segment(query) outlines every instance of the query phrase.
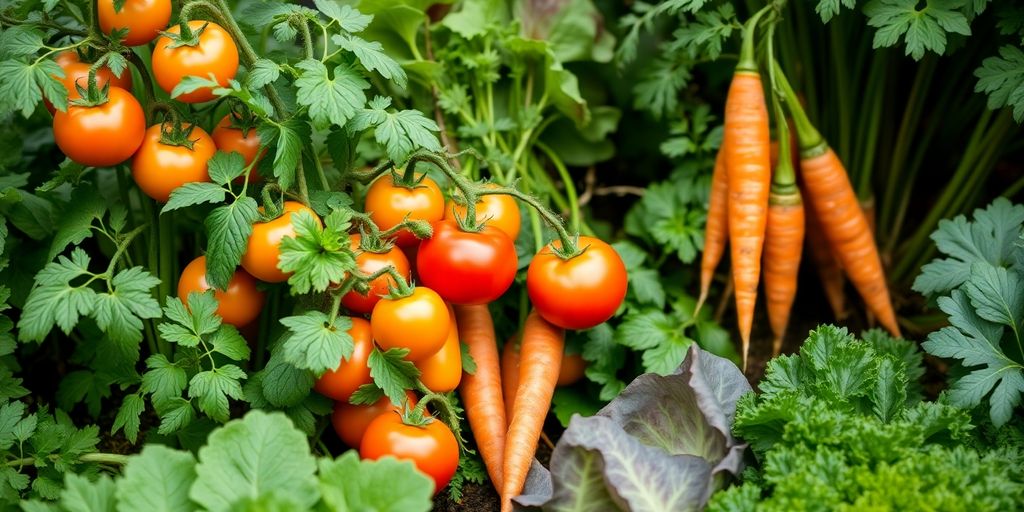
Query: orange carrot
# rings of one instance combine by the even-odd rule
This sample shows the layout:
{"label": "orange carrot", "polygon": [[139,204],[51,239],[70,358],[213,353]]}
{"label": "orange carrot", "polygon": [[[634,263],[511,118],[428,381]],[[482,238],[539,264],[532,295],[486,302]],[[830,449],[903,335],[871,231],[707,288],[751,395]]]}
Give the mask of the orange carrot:
{"label": "orange carrot", "polygon": [[835,153],[810,122],[796,100],[795,95],[779,68],[775,74],[786,93],[789,107],[794,119],[801,148],[801,173],[807,193],[807,198],[820,222],[833,253],[837,256],[843,268],[865,302],[870,312],[876,316],[880,324],[896,336],[901,336],[878,251],[867,220],[854,191],[845,168]]}
{"label": "orange carrot", "polygon": [[845,280],[838,260],[831,249],[815,214],[812,210],[806,212],[807,231],[806,236],[811,256],[814,262],[827,300],[836,320],[841,320],[846,317],[845,296],[844,288]]}
{"label": "orange carrot", "polygon": [[728,206],[728,180],[724,156],[725,152],[723,144],[716,157],[712,180],[708,211],[705,229],[704,248],[701,261],[700,292],[696,310],[699,311],[707,298],[714,272],[722,257],[728,237]]}
{"label": "orange carrot", "polygon": [[511,499],[520,494],[525,483],[549,409],[558,378],[564,349],[564,331],[547,322],[534,310],[528,316],[524,327],[520,349],[520,365],[519,386],[515,400],[513,417],[506,439],[503,471],[504,480],[501,493],[501,511],[508,512],[512,510]]}
{"label": "orange carrot", "polygon": [[787,141],[780,148],[770,192],[764,254],[764,276],[769,322],[774,335],[773,346],[773,356],[779,353],[796,293],[805,227],[804,220],[804,210],[800,192],[795,182],[795,172],[792,164],[787,121],[781,107],[774,101],[779,140]]}
{"label": "orange carrot", "polygon": [[503,464],[507,426],[500,379],[499,361],[493,322],[487,305],[462,306],[456,305],[455,310],[460,337],[469,346],[469,353],[476,364],[476,371],[473,375],[465,374],[459,387],[465,411],[479,451],[495,489],[501,492],[503,479]]}
{"label": "orange carrot", "polygon": [[517,346],[518,342],[518,336],[511,336],[504,347],[501,359],[501,372],[502,386],[506,416],[506,421],[511,425],[513,414],[513,408],[517,391],[518,389],[520,352]]}
{"label": "orange carrot", "polygon": [[769,122],[762,82],[753,57],[753,33],[760,16],[768,11],[761,10],[745,24],[741,55],[727,96],[725,110],[724,144],[726,148],[725,163],[728,175],[728,224],[736,308],[742,344],[743,364],[745,369],[761,270],[761,259],[765,234],[771,173],[769,156],[770,150]]}

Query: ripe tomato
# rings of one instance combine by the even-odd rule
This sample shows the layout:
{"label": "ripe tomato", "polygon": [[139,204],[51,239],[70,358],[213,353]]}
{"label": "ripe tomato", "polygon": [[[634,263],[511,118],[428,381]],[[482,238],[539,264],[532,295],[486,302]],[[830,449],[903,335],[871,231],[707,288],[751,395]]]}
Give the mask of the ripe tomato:
{"label": "ripe tomato", "polygon": [[373,343],[369,322],[361,318],[351,318],[352,325],[347,332],[353,339],[354,349],[348,360],[342,359],[334,370],[327,370],[315,383],[314,389],[321,394],[340,402],[347,402],[353,393],[361,386],[372,382],[369,368],[367,364],[369,356],[373,348]]}
{"label": "ripe tomato", "polygon": [[578,382],[584,375],[586,367],[586,363],[581,354],[564,354],[562,358],[561,366],[557,382],[557,386],[567,386]]}
{"label": "ripe tomato", "polygon": [[[332,418],[332,423],[337,434],[342,441],[350,447],[358,449],[368,425],[381,414],[388,414],[401,413],[403,407],[393,405],[386,396],[369,405],[356,405],[343,401],[336,402],[333,409]],[[416,397],[411,391],[407,391],[406,396],[410,407],[414,407],[417,402]]]}
{"label": "ripe tomato", "polygon": [[392,456],[401,460],[411,460],[419,470],[432,478],[435,484],[435,493],[445,487],[454,475],[458,465],[459,453],[458,444],[451,430],[442,421],[432,420],[424,426],[405,425],[400,414],[391,413],[378,416],[367,428],[360,445],[360,456],[365,459],[375,460],[385,456]]}
{"label": "ripe tomato", "polygon": [[[212,73],[219,84],[225,87],[237,72],[239,59],[236,45],[228,32],[220,26],[209,21],[193,20],[187,24],[194,33],[202,29],[198,37],[199,43],[194,46],[184,45],[171,49],[172,40],[166,36],[162,36],[157,39],[152,58],[153,74],[159,86],[170,94],[185,76],[196,76],[206,78]],[[207,87],[176,97],[177,100],[188,103],[196,103],[209,101],[215,98],[211,88]],[[174,34],[180,33],[180,24],[167,28],[166,32]]]}
{"label": "ripe tomato", "polygon": [[[476,206],[476,221],[486,223],[506,233],[514,241],[518,238],[521,224],[521,217],[518,203],[511,195],[482,195]],[[467,209],[465,205],[452,202],[446,210],[445,219],[453,219],[455,215],[463,219],[467,214]],[[497,185],[489,184],[488,188],[497,188]]]}
{"label": "ripe tomato", "polygon": [[[391,173],[386,173],[371,184],[367,192],[364,209],[381,230],[387,230],[401,223],[406,216],[411,220],[422,220],[433,223],[443,218],[445,201],[442,193],[435,181],[425,176],[415,188],[411,189],[395,185]],[[403,229],[397,233],[396,243],[401,246],[415,245],[418,240],[410,231]]]}
{"label": "ripe tomato", "polygon": [[[588,329],[605,321],[613,315],[624,299],[627,288],[627,275],[623,261],[611,246],[597,238],[580,236],[579,247],[584,249],[583,253],[569,260],[564,260],[552,252],[550,246],[546,245],[536,254],[527,271],[527,286],[529,298],[543,318],[555,325],[568,329]],[[552,244],[561,248],[561,242],[557,240]]]}
{"label": "ripe tomato", "polygon": [[453,308],[448,304],[448,310],[450,325],[448,336],[442,348],[432,355],[414,364],[421,372],[420,379],[427,388],[436,393],[445,393],[455,390],[460,383],[462,375],[461,347]]}
{"label": "ripe tomato", "polygon": [[[255,278],[241,270],[236,270],[230,280],[226,290],[215,290],[214,296],[218,302],[217,314],[222,317],[224,323],[240,327],[247,325],[258,317],[264,304],[264,293],[257,289]],[[199,256],[185,267],[178,282],[178,297],[187,304],[188,293],[196,292],[201,293],[211,288],[206,279],[206,256]]]}
{"label": "ripe tomato", "polygon": [[286,281],[290,275],[283,272],[277,267],[280,254],[280,242],[283,237],[296,237],[292,216],[296,212],[305,211],[312,215],[318,225],[323,225],[314,211],[298,202],[292,201],[286,201],[283,206],[284,214],[277,218],[268,222],[258,222],[253,225],[253,231],[249,238],[246,251],[243,255],[241,262],[242,267],[256,278],[265,282],[274,283]]}
{"label": "ripe tomato", "polygon": [[119,13],[115,11],[114,0],[99,0],[97,4],[98,21],[103,32],[110,35],[114,29],[129,29],[123,41],[124,46],[135,46],[147,44],[159,35],[159,32],[166,29],[171,17],[172,6],[170,0],[126,0]]}
{"label": "ripe tomato", "polygon": [[191,148],[161,143],[161,139],[165,132],[171,130],[171,125],[167,123],[151,126],[146,132],[145,140],[133,158],[131,168],[133,177],[141,190],[156,201],[167,202],[173,190],[187,183],[194,182],[210,182],[207,164],[216,152],[216,147],[211,137],[201,127],[195,126],[188,138],[193,143]]}
{"label": "ripe tomato", "polygon": [[[356,263],[360,271],[366,274],[371,274],[389,265],[394,266],[398,273],[408,279],[410,278],[410,267],[409,262],[404,253],[396,246],[392,246],[386,253],[376,253],[365,251],[359,252],[356,258]],[[368,295],[362,295],[355,291],[351,291],[342,297],[342,304],[351,311],[360,314],[369,314],[382,296],[387,295],[394,279],[386,273],[370,282],[370,291]],[[352,234],[350,240],[352,251],[357,251],[362,237],[357,234]]]}
{"label": "ripe tomato", "polygon": [[[76,99],[80,97],[75,84],[79,84],[83,87],[88,87],[88,74],[92,64],[80,62],[79,54],[73,50],[68,50],[58,54],[54,59],[64,72],[64,78],[60,79],[68,92],[68,100]],[[105,84],[109,83],[111,87],[119,87],[130,92],[132,88],[132,81],[131,72],[125,68],[120,77],[116,77],[108,66],[101,66],[96,73],[97,88],[102,88]],[[48,111],[53,114],[56,110],[49,100],[43,100]]]}
{"label": "ripe tomato", "polygon": [[436,353],[444,344],[449,334],[450,322],[446,304],[437,293],[428,288],[416,287],[410,296],[394,300],[385,298],[380,300],[374,308],[371,315],[371,325],[373,337],[382,349],[405,348],[410,350],[405,359],[412,361],[419,361]]}
{"label": "ripe tomato", "polygon": [[139,103],[129,92],[117,87],[111,87],[108,92],[108,102],[97,106],[70,106],[66,112],[56,111],[53,122],[54,138],[61,151],[74,161],[87,166],[104,167],[116,165],[132,156],[142,143],[146,131],[144,113]]}
{"label": "ripe tomato", "polygon": [[481,231],[476,233],[463,231],[452,221],[434,222],[432,237],[421,242],[417,256],[417,268],[421,282],[438,293],[444,299],[455,304],[468,305],[488,303],[498,298],[512,285],[517,269],[517,258],[514,242],[502,231],[490,225],[484,225]]}
{"label": "ripe tomato", "polygon": [[[233,152],[239,153],[243,158],[246,166],[260,158],[266,153],[265,148],[261,153],[260,148],[261,141],[255,129],[250,128],[244,132],[240,128],[232,126],[232,114],[228,114],[220,121],[211,134],[217,149],[228,153]],[[249,175],[250,182],[260,181],[260,176],[256,169],[257,165],[253,165]]]}

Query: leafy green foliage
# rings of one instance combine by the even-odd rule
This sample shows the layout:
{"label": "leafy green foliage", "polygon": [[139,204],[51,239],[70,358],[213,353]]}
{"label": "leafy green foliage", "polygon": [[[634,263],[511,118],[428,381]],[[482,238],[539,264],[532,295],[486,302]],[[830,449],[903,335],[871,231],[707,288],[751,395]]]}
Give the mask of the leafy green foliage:
{"label": "leafy green foliage", "polygon": [[975,87],[975,91],[988,94],[988,107],[993,110],[1008,106],[1012,106],[1014,118],[1018,123],[1024,121],[1024,51],[1014,46],[1002,46],[999,50],[999,55],[986,58],[975,72],[978,82]]}
{"label": "leafy green foliage", "polygon": [[938,54],[943,54],[947,46],[947,34],[971,35],[968,19],[960,9],[966,2],[959,0],[928,0],[924,9],[918,9],[918,0],[872,0],[865,5],[864,12],[869,17],[868,24],[878,29],[875,34],[874,48],[895,46],[902,36],[906,45],[905,53],[920,61],[926,51],[932,51]]}
{"label": "leafy green foliage", "polygon": [[908,365],[913,358],[894,357],[893,351],[907,355],[917,350],[911,342],[893,339],[876,330],[858,341],[844,329],[824,325],[813,331],[798,355],[782,356],[769,362],[760,395],[747,394],[738,401],[734,432],[751,446],[760,464],[757,470],[750,469],[743,474],[744,483],[714,496],[708,510],[789,510],[797,503],[814,503],[826,509],[861,509],[867,507],[950,510],[1011,507],[1024,496],[1024,480],[1020,471],[1024,458],[1019,446],[981,450],[973,448],[971,416],[944,401],[924,402],[908,386],[908,375],[920,375],[920,360]]}
{"label": "leafy green foliage", "polygon": [[347,274],[356,270],[355,256],[351,250],[348,233],[351,215],[349,210],[336,210],[324,219],[324,227],[320,226],[319,222],[307,212],[299,212],[292,215],[292,222],[295,227],[296,237],[283,237],[280,247],[279,268],[283,271],[291,274],[288,281],[296,295],[312,291],[323,292],[333,284],[341,283]]}
{"label": "leafy green foliage", "polygon": [[925,265],[914,284],[914,289],[938,300],[938,307],[949,316],[950,325],[930,334],[923,347],[931,355],[957,360],[968,370],[967,374],[953,380],[949,396],[952,403],[969,408],[977,406],[988,396],[990,420],[998,427],[1009,421],[1024,392],[1024,353],[1021,348],[1024,325],[1024,248],[1020,243],[1024,221],[1024,206],[1011,204],[1007,199],[999,198],[984,210],[975,210],[973,222],[963,216],[941,221],[938,230],[931,236],[940,252],[947,256]]}

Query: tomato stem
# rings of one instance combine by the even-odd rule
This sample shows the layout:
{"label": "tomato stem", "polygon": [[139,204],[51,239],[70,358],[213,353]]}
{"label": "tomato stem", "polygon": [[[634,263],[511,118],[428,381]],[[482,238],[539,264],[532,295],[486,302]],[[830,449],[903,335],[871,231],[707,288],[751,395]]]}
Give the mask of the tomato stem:
{"label": "tomato stem", "polygon": [[409,284],[405,277],[400,274],[394,266],[390,264],[365,277],[364,280],[368,282],[373,280],[385,274],[389,275],[393,278],[394,282],[389,284],[389,293],[386,298],[394,300],[410,296],[415,288]]}

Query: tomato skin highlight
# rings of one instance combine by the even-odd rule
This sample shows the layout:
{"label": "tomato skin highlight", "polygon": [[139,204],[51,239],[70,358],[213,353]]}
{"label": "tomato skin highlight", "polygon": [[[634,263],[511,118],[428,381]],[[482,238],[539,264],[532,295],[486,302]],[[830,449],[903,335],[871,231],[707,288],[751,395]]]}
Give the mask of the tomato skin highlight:
{"label": "tomato skin highlight", "polygon": [[441,421],[434,420],[423,426],[405,425],[399,413],[389,413],[377,417],[367,428],[360,445],[360,458],[375,460],[385,456],[392,456],[400,460],[410,460],[416,465],[417,469],[434,479],[435,494],[446,486],[454,475],[458,465],[459,451],[457,442],[451,430]]}
{"label": "tomato skin highlight", "polygon": [[434,290],[447,301],[461,305],[479,305],[494,301],[507,291],[514,280],[518,263],[514,242],[502,231],[487,224],[477,233],[463,231],[452,221],[434,222],[432,237],[421,242],[417,256],[417,267],[421,281],[426,286]]}
{"label": "tomato skin highlight", "polygon": [[[341,401],[336,402],[333,409],[331,420],[336,433],[343,442],[350,447],[358,450],[368,425],[381,414],[393,414],[402,412],[402,405],[393,405],[385,395],[371,405],[356,405]],[[409,408],[415,406],[417,402],[416,396],[410,391],[406,391],[406,395]]]}
{"label": "tomato skin highlight", "polygon": [[[394,266],[397,272],[408,280],[410,276],[410,264],[404,253],[397,246],[393,246],[386,252],[381,254],[364,251],[357,254],[356,263],[360,271],[366,274],[371,274],[389,265]],[[342,304],[352,312],[362,314],[369,314],[382,296],[389,294],[389,286],[394,284],[394,280],[390,275],[384,274],[370,282],[370,290],[368,295],[362,295],[353,290],[342,297]],[[357,251],[362,237],[358,234],[351,234],[350,238],[351,250]]]}
{"label": "tomato skin highlight", "polygon": [[[224,323],[240,327],[248,325],[258,317],[262,309],[265,298],[263,292],[257,289],[256,280],[249,274],[241,270],[236,270],[229,282],[226,290],[215,290],[214,295],[218,303],[217,314],[222,317]],[[177,290],[179,298],[187,304],[188,295],[193,292],[201,293],[212,288],[206,281],[206,256],[199,256],[187,265],[183,270],[178,282]]]}
{"label": "tomato skin highlight", "polygon": [[[530,300],[544,319],[560,328],[581,330],[591,328],[609,319],[623,302],[627,288],[627,273],[623,262],[613,247],[596,238],[581,236],[578,245],[581,249],[586,248],[579,256],[567,261],[552,252],[550,246],[543,247],[530,263],[527,273],[527,289]],[[557,239],[552,244],[560,248],[562,243]]]}
{"label": "tomato skin highlight", "polygon": [[347,332],[352,337],[354,344],[354,349],[348,360],[342,359],[335,369],[326,371],[315,383],[314,388],[320,394],[340,402],[347,402],[355,391],[361,386],[373,382],[367,362],[373,347],[370,324],[363,318],[351,318],[352,325]]}
{"label": "tomato skin highlight", "polygon": [[[227,31],[215,23],[201,20],[192,20],[187,24],[192,31],[197,31],[205,25],[197,46],[182,46],[175,48],[169,48],[172,41],[167,36],[162,36],[157,39],[152,58],[153,75],[160,87],[169,95],[185,76],[196,76],[207,78],[212,73],[219,84],[224,87],[236,75],[239,61],[237,46]],[[176,100],[187,103],[199,103],[209,101],[215,98],[211,88],[205,87],[176,97]],[[180,33],[180,25],[175,25],[168,28],[166,32],[176,34]]]}
{"label": "tomato skin highlight", "polygon": [[[227,114],[216,126],[210,134],[218,150],[230,153],[235,151],[243,157],[245,166],[249,166],[252,162],[257,161],[250,170],[249,175],[250,182],[261,182],[261,177],[257,170],[258,162],[266,153],[266,149],[260,151],[261,140],[254,127],[243,133],[241,129],[232,127],[232,114]],[[245,177],[238,178],[239,183]]]}
{"label": "tomato skin highlight", "polygon": [[146,132],[144,141],[132,159],[131,169],[134,180],[143,192],[156,201],[163,203],[168,201],[173,190],[187,183],[194,182],[210,182],[207,163],[216,152],[216,147],[211,137],[199,126],[194,127],[189,137],[194,143],[191,149],[184,146],[167,145],[160,142],[164,130],[170,130],[170,126],[166,124],[152,125]]}
{"label": "tomato skin highlight", "polygon": [[379,346],[385,351],[392,348],[405,348],[410,350],[405,359],[415,362],[431,356],[441,349],[448,337],[450,328],[450,320],[447,306],[440,296],[430,288],[416,287],[413,291],[412,295],[395,300],[385,298],[380,300],[374,308],[370,318],[373,336]]}
{"label": "tomato skin highlight", "polygon": [[[482,195],[476,205],[476,220],[479,224],[484,222],[506,233],[513,242],[517,239],[521,225],[521,215],[517,201],[512,196],[501,194]],[[453,202],[445,210],[445,219],[454,219],[454,217],[465,218],[467,214],[467,206]],[[487,184],[486,188],[499,188],[494,184]]]}
{"label": "tomato skin highlight", "polygon": [[147,44],[158,36],[159,32],[166,29],[171,17],[172,8],[170,0],[126,0],[119,13],[114,10],[114,0],[98,0],[97,5],[98,20],[101,30],[109,36],[115,28],[127,28],[128,32],[122,42],[125,46],[135,46]]}
{"label": "tomato skin highlight", "polygon": [[322,227],[322,222],[313,210],[296,201],[286,201],[283,205],[284,214],[276,219],[266,222],[258,222],[253,225],[253,230],[249,238],[246,251],[242,257],[241,264],[244,269],[258,279],[265,282],[274,283],[284,282],[290,277],[290,273],[285,273],[277,268],[280,255],[280,240],[285,237],[295,237],[296,233],[292,221],[292,217],[296,212],[306,211],[312,216],[318,225]]}
{"label": "tomato skin highlight", "polygon": [[109,98],[105,104],[93,107],[77,106],[70,106],[66,112],[57,111],[54,116],[53,127],[55,142],[64,154],[74,161],[87,166],[102,167],[112,166],[123,162],[132,156],[142,143],[146,131],[144,114],[141,105],[129,92],[117,87],[111,87],[108,92]]}
{"label": "tomato skin highlight", "polygon": [[420,380],[427,388],[436,393],[446,393],[454,390],[459,386],[462,376],[462,366],[461,349],[454,309],[448,304],[448,309],[450,325],[448,336],[442,348],[432,355],[414,364],[421,372]]}
{"label": "tomato skin highlight", "polygon": [[[364,209],[381,230],[387,230],[401,223],[407,214],[410,220],[422,220],[432,223],[442,219],[444,215],[445,203],[443,194],[434,180],[417,173],[417,179],[423,178],[412,190],[394,184],[392,173],[385,173],[372,183],[367,190]],[[396,242],[399,246],[406,247],[414,245],[419,241],[409,230],[403,229],[397,233]]]}

